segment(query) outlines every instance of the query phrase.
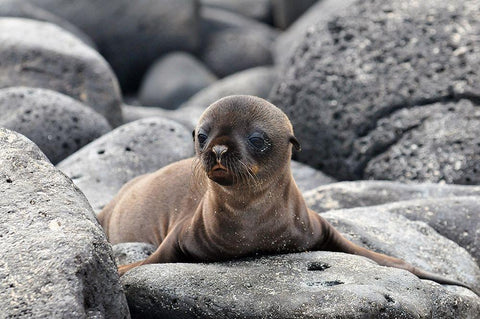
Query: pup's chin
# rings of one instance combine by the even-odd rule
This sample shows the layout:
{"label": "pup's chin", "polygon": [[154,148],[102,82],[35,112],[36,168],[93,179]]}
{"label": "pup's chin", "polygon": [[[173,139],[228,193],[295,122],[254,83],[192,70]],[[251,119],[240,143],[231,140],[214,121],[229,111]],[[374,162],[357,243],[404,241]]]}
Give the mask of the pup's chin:
{"label": "pup's chin", "polygon": [[234,181],[232,175],[226,170],[222,169],[214,169],[207,173],[208,178],[217,183],[223,186],[232,186]]}

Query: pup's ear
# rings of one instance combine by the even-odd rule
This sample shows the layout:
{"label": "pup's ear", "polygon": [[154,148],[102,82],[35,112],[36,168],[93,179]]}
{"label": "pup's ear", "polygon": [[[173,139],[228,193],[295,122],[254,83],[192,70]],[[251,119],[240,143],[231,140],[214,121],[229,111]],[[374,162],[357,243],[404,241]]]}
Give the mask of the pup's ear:
{"label": "pup's ear", "polygon": [[299,142],[298,141],[295,136],[292,135],[289,140],[293,145],[294,147],[297,151],[301,151],[301,146]]}
{"label": "pup's ear", "polygon": [[192,132],[192,136],[194,143],[195,141],[195,128]]}

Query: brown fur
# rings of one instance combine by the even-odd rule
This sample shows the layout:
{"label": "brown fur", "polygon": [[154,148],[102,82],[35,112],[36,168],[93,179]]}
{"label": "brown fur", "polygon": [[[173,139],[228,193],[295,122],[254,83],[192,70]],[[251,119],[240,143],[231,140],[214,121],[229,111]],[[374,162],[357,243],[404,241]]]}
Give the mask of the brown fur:
{"label": "brown fur", "polygon": [[[323,250],[336,251],[365,256],[382,265],[405,269],[420,277],[448,284],[465,285],[459,282],[420,270],[401,260],[365,249],[347,240],[320,215],[307,208],[304,200],[291,175],[290,164],[292,145],[299,147],[289,120],[283,112],[268,102],[251,96],[232,96],[217,101],[204,112],[194,133],[196,157],[176,162],[153,173],[140,176],[127,183],[99,215],[99,220],[112,244],[124,242],[147,242],[158,246],[157,250],[144,261],[118,267],[121,275],[133,267],[150,263],[218,261],[256,254],[265,254]],[[262,132],[267,149],[263,151],[254,148],[247,140],[253,132]],[[207,137],[204,146],[200,145],[201,134]]]}

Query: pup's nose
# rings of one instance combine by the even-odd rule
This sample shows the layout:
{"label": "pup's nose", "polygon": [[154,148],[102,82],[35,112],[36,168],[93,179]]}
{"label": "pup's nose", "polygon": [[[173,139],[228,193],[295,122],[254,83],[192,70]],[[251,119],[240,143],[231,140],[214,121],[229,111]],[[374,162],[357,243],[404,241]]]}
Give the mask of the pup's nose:
{"label": "pup's nose", "polygon": [[212,151],[215,155],[218,162],[221,158],[223,154],[227,152],[228,148],[226,145],[215,145],[212,147]]}

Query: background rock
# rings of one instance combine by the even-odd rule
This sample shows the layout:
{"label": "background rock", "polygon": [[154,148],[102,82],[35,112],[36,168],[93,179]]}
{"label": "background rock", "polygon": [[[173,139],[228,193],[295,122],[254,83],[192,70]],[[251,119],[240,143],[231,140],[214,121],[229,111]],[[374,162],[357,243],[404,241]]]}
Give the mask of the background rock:
{"label": "background rock", "polygon": [[176,50],[182,50],[191,51],[196,49],[199,40],[198,33],[198,6],[195,0],[149,0],[139,1],[121,0],[111,1],[107,6],[103,1],[87,0],[79,2],[73,2],[69,0],[30,0],[34,3],[68,20],[84,31],[94,40],[103,56],[108,60],[121,83],[124,90],[128,91],[136,89],[144,72],[150,64],[162,54]]}
{"label": "background rock", "polygon": [[199,264],[155,264],[134,268],[122,277],[122,281],[133,318],[158,317],[181,318],[374,318],[425,318],[429,317],[442,318],[473,318],[480,310],[480,299],[471,292],[463,288],[444,289],[438,284],[422,280],[403,270],[379,266],[364,258],[346,254],[326,252],[311,252],[307,253],[257,258],[225,263]]}
{"label": "background rock", "polygon": [[88,36],[75,26],[69,22],[46,11],[26,1],[10,0],[0,0],[0,17],[12,17],[25,18],[48,22],[57,25],[71,33],[88,45],[93,48],[96,46]]}
{"label": "background rock", "polygon": [[140,120],[121,126],[84,147],[58,164],[58,168],[71,178],[87,197],[94,210],[98,212],[106,205],[126,182],[139,175],[154,171],[170,163],[193,155],[193,144],[191,132],[181,125],[173,121],[161,118],[150,118]]}
{"label": "background rock", "polygon": [[235,0],[200,0],[202,7],[212,8],[216,8],[226,10],[237,13],[249,18],[268,23],[272,21],[272,5],[270,0],[245,0],[241,1]]}
{"label": "background rock", "polygon": [[0,88],[15,86],[21,86],[40,87],[53,90],[70,96],[90,106],[99,113],[105,116],[109,123],[115,126],[121,123],[120,94],[116,78],[106,61],[95,51],[66,31],[50,23],[18,18],[0,18]]}
{"label": "background rock", "polygon": [[262,24],[250,19],[219,9],[203,8],[201,12],[202,45],[200,49],[200,56],[202,60],[214,73],[220,77],[224,77],[243,70],[259,66],[267,65],[271,65],[273,61],[271,49],[273,42],[277,35],[276,31],[266,25]]}
{"label": "background rock", "polygon": [[297,185],[302,193],[312,190],[319,186],[336,182],[336,180],[309,166],[295,161],[291,161],[291,166],[292,174]]}
{"label": "background rock", "polygon": [[86,199],[70,180],[53,167],[37,147],[21,135],[4,129],[0,129],[0,248],[3,254],[0,263],[0,301],[2,305],[2,317],[68,318],[75,317],[92,318],[107,317],[114,318],[129,318],[128,309],[113,261],[111,248]]}
{"label": "background rock", "polygon": [[[284,0],[272,0],[273,14],[274,25],[281,29],[286,29],[290,25],[312,5],[318,1],[316,0],[298,0],[294,1]],[[320,2],[328,1],[324,0]]]}
{"label": "background rock", "polygon": [[[285,110],[290,117],[304,148],[297,158],[339,179],[359,179],[366,177],[398,178],[398,174],[382,173],[386,166],[379,162],[367,174],[357,157],[362,156],[354,146],[355,141],[368,135],[377,128],[381,120],[402,109],[411,109],[440,102],[459,102],[454,114],[476,126],[476,114],[465,115],[459,111],[466,103],[457,101],[463,97],[475,103],[478,99],[479,81],[477,66],[480,62],[480,47],[477,35],[480,31],[475,1],[412,1],[358,1],[339,16],[310,29],[292,58],[290,67],[285,70],[271,97],[272,101]],[[444,177],[458,183],[474,183],[479,176],[478,172],[472,177],[472,172],[475,167],[471,165],[460,169],[460,176]],[[381,152],[395,149],[394,145],[386,145],[370,155],[374,157],[381,156]],[[389,165],[394,167],[406,159],[409,155],[391,159]],[[468,143],[474,133],[469,131],[458,139],[463,143]],[[464,150],[463,155],[467,158],[478,149],[476,145],[472,150]],[[393,134],[415,134],[417,127],[411,126],[408,131]],[[426,174],[419,176],[419,180],[437,181]],[[429,145],[435,145],[434,137],[425,137]],[[419,162],[423,165],[430,159],[426,157]],[[425,128],[421,126],[418,132],[419,137]],[[445,162],[454,154],[448,153]],[[449,135],[449,130],[439,134]],[[449,121],[445,117],[437,121]],[[437,112],[443,113],[445,109],[441,108]],[[434,113],[425,116],[436,117]]]}
{"label": "background rock", "polygon": [[117,265],[123,265],[140,261],[145,259],[153,253],[157,249],[154,245],[146,243],[136,242],[130,242],[126,243],[122,243],[111,246],[113,247],[113,254]]}
{"label": "background rock", "polygon": [[189,54],[181,52],[176,52],[164,56],[160,59],[149,69],[141,85],[139,95],[139,102],[144,105],[161,107],[167,109],[175,109],[189,98],[200,90],[208,86],[217,80],[216,76],[212,73],[199,61],[193,56]]}
{"label": "background rock", "polygon": [[55,164],[88,143],[111,130],[110,126],[104,117],[81,103],[65,95],[52,91],[44,89],[21,87],[15,87],[6,89],[0,89],[0,126],[16,131],[24,135],[34,142],[44,152],[51,162]]}

